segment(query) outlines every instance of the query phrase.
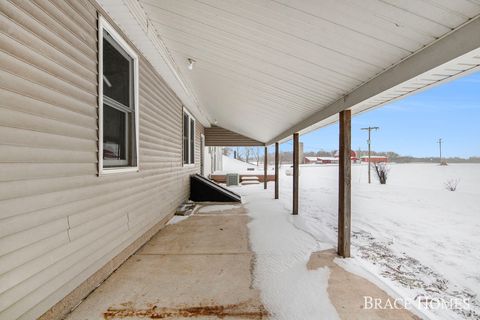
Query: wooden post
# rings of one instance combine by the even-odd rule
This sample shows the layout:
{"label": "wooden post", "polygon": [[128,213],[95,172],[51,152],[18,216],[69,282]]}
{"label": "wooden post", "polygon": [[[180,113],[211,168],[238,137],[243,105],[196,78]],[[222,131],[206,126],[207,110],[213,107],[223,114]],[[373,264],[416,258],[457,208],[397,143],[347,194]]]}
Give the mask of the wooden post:
{"label": "wooden post", "polygon": [[346,110],[341,112],[340,111],[339,124],[340,124],[339,128],[339,193],[338,197],[339,201],[338,210],[338,254],[343,257],[350,257],[351,218],[351,110]]}
{"label": "wooden post", "polygon": [[279,144],[277,141],[275,144],[275,199],[279,199]]}
{"label": "wooden post", "polygon": [[298,198],[299,194],[298,190],[299,184],[299,134],[294,132],[293,137],[293,197],[292,214],[297,216],[298,212]]}
{"label": "wooden post", "polygon": [[268,159],[268,149],[266,145],[264,148],[264,189],[267,189],[267,183]]}

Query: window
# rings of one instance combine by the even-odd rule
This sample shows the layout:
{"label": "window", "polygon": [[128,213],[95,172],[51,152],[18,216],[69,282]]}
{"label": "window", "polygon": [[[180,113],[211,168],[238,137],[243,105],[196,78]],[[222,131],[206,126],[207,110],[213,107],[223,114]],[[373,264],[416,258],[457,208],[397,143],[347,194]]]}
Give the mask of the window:
{"label": "window", "polygon": [[195,160],[195,120],[188,112],[184,110],[183,117],[183,164],[186,165],[190,164],[194,164]]}
{"label": "window", "polygon": [[99,22],[99,143],[99,173],[109,173],[123,171],[138,171],[138,57],[132,49],[121,37],[101,16]]}

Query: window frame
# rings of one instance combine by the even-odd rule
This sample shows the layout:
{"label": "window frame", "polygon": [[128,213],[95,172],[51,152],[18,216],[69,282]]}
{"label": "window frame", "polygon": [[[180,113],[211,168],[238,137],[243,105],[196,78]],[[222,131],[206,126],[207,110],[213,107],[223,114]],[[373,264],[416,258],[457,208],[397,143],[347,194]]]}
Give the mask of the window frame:
{"label": "window frame", "polygon": [[[99,137],[98,145],[99,149],[98,154],[98,171],[99,175],[115,173],[139,171],[139,66],[138,55],[132,48],[104,17],[99,16],[98,29],[98,116]],[[134,122],[134,146],[135,150],[129,151],[135,158],[135,165],[127,166],[120,166],[104,167],[103,151],[103,107],[104,103],[103,82],[103,52],[104,30],[106,30],[110,36],[116,43],[123,50],[129,55],[133,63],[132,77],[133,85],[132,91],[133,97],[131,101],[133,104]],[[133,144],[130,138],[130,130],[126,129],[126,144],[129,148],[133,148]],[[128,116],[127,120],[126,128],[128,128]]]}
{"label": "window frame", "polygon": [[[185,167],[191,167],[195,166],[195,156],[196,124],[196,120],[189,111],[185,108],[183,108],[182,119],[182,165]],[[185,162],[185,148],[184,141],[185,131],[184,118],[186,114],[188,117],[188,137],[187,141],[188,149],[187,147],[188,153],[188,162]],[[193,155],[192,152],[192,147],[193,149]]]}

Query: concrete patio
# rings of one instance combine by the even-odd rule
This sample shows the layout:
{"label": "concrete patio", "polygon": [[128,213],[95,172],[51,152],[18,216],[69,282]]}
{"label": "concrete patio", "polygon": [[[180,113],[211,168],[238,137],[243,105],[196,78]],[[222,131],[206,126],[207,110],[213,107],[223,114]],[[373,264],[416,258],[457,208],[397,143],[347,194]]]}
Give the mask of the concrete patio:
{"label": "concrete patio", "polygon": [[174,319],[188,318],[211,319],[223,318],[256,319],[264,318],[267,313],[261,304],[259,291],[253,288],[251,272],[253,265],[253,253],[249,250],[247,224],[249,219],[243,207],[220,212],[216,211],[195,215],[175,224],[168,225],[157,234],[115,272],[82,303],[67,319],[167,318]]}
{"label": "concrete patio", "polygon": [[[141,318],[162,319],[262,319],[278,318],[264,307],[261,297],[262,293],[254,284],[255,253],[250,249],[248,225],[250,218],[244,205],[205,206],[191,217],[166,226],[132,256],[103,283],[82,302],[66,319],[72,320],[85,319],[137,319]],[[368,281],[344,270],[332,261],[336,254],[333,250],[319,252],[314,252],[305,268],[311,270],[322,268],[329,268],[328,295],[341,319],[418,319],[414,315],[404,310],[375,311],[363,309],[363,295],[369,295],[387,299],[387,294]]]}

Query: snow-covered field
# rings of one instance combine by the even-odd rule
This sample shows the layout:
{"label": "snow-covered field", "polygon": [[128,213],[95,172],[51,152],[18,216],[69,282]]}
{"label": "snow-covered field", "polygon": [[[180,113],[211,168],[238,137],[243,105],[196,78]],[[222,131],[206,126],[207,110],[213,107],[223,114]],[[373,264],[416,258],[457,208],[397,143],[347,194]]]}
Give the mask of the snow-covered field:
{"label": "snow-covered field", "polygon": [[[353,165],[352,172],[352,251],[355,262],[372,273],[403,297],[411,300],[428,299],[447,301],[454,299],[468,300],[470,309],[447,310],[432,303],[431,317],[442,319],[480,319],[480,164],[451,164],[447,167],[433,164],[391,164],[387,185],[381,185],[373,178],[371,186],[367,182],[367,165]],[[337,215],[338,165],[313,165],[300,167],[300,214],[303,218],[302,228],[320,241],[336,242]],[[292,177],[286,175],[284,166],[280,180],[281,199],[285,207],[291,208]],[[453,192],[445,189],[445,181],[458,178],[458,189]]]}
{"label": "snow-covered field", "polygon": [[249,163],[239,160],[223,155],[222,159],[223,165],[223,169],[225,170],[215,172],[216,174],[235,173],[263,173],[263,166],[258,166],[255,164],[251,162]]}
{"label": "snow-covered field", "polygon": [[[352,169],[352,259],[337,260],[338,264],[352,272],[358,273],[374,282],[393,296],[421,306],[420,310],[412,310],[423,318],[438,319],[480,319],[480,164],[451,164],[447,167],[434,164],[389,164],[389,177],[386,185],[380,185],[372,174],[372,185],[367,183],[367,165],[356,164]],[[244,194],[253,219],[249,226],[253,250],[257,253],[256,280],[267,306],[276,312],[278,319],[308,319],[327,314],[333,319],[337,316],[328,300],[325,290],[325,270],[311,274],[303,267],[311,252],[336,246],[337,237],[338,165],[305,165],[300,167],[300,216],[291,217],[292,177],[285,175],[290,166],[282,166],[280,178],[280,201],[271,203],[271,194],[265,194],[261,185],[236,187],[236,191]],[[291,310],[299,310],[302,299],[312,309],[309,317],[305,314],[299,318]],[[450,180],[458,180],[457,191],[447,191],[444,184]],[[446,304],[453,302],[458,303],[458,309]],[[290,308],[293,302],[300,304],[295,308]],[[273,183],[268,189],[272,193]]]}
{"label": "snow-covered field", "polygon": [[263,185],[250,185],[233,188],[244,196],[242,201],[252,219],[248,225],[249,231],[250,245],[255,254],[254,279],[253,283],[255,287],[260,289],[263,304],[269,312],[271,320],[315,320],[322,319],[335,320],[340,319],[329,298],[327,290],[330,271],[326,267],[315,270],[307,270],[307,264],[313,252],[331,248],[331,245],[322,243],[295,225],[303,218],[292,216],[282,202],[273,200],[271,193],[266,193],[263,189]]}

